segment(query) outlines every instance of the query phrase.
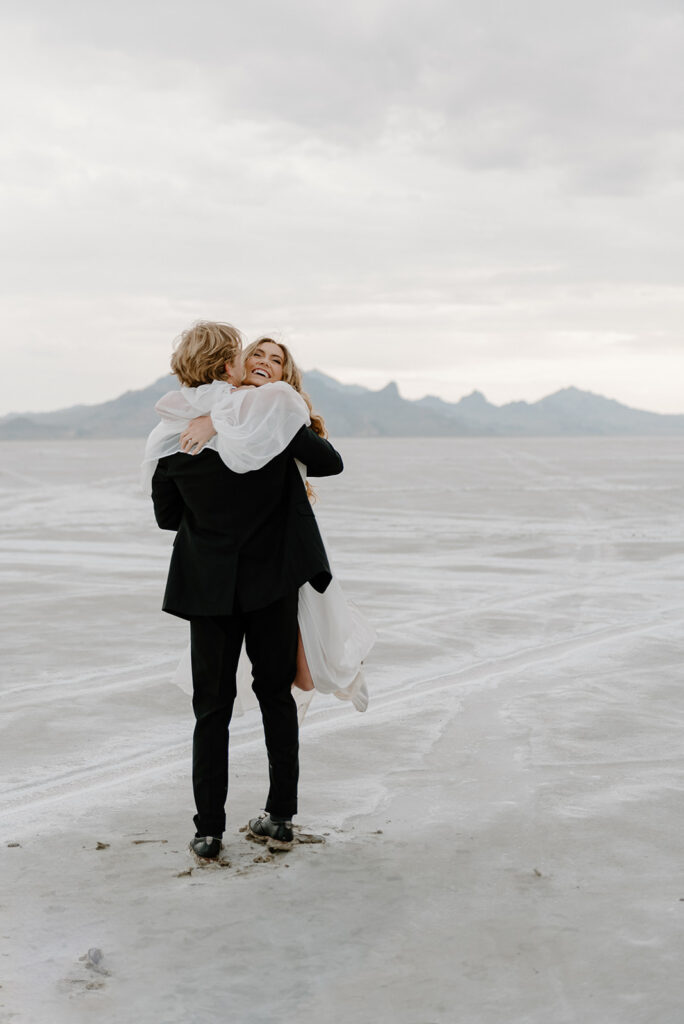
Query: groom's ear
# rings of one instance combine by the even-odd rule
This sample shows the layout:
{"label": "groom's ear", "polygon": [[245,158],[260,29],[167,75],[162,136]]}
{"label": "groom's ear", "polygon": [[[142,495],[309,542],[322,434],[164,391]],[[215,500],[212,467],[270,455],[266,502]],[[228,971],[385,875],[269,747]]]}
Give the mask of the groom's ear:
{"label": "groom's ear", "polygon": [[226,374],[228,378],[233,385],[238,386],[241,384],[244,374],[241,354],[235,357],[234,362],[226,362],[225,367]]}

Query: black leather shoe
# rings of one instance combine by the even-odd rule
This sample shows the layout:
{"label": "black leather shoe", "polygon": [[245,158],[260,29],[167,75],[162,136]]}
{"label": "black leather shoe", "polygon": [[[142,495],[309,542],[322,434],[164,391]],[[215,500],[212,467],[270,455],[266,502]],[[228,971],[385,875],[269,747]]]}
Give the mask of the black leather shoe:
{"label": "black leather shoe", "polygon": [[290,845],[293,840],[293,831],[291,822],[274,822],[268,813],[258,818],[249,820],[249,831],[252,836],[259,841],[276,844]]}
{"label": "black leather shoe", "polygon": [[197,857],[207,860],[213,860],[219,857],[222,847],[221,839],[210,836],[203,837],[195,836],[190,843],[190,849]]}

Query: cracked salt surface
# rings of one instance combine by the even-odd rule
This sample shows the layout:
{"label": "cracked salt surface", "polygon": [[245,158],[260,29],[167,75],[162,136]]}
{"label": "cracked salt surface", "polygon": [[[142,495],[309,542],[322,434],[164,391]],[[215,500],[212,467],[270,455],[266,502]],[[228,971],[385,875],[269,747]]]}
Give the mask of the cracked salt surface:
{"label": "cracked salt surface", "polygon": [[[189,870],[191,709],[170,678],[187,641],[185,624],[159,612],[171,538],[155,528],[149,501],[137,491],[138,443],[0,444],[0,573],[5,594],[0,742],[5,758],[0,855],[10,927],[0,1011],[31,1021],[74,1020],[74,1012],[127,1023],[132,1000],[141,1024],[184,1022],[196,1009],[221,1020],[227,1004],[241,1024],[320,1013],[330,1021],[451,1021],[456,1004],[462,1019],[483,1024],[569,1024],[579,1019],[610,1024],[671,1024],[681,1013],[679,949],[684,878],[681,862],[684,578],[684,444],[677,440],[366,439],[338,442],[347,468],[341,477],[316,482],[319,516],[338,576],[379,632],[366,666],[372,702],[366,716],[317,696],[302,727],[302,823],[327,837],[326,846],[298,846],[283,859],[255,851],[237,831],[264,800],[265,762],[259,721],[248,715],[231,726],[231,790],[225,857],[231,868]],[[109,975],[100,977],[78,959],[88,949],[103,950]],[[213,937],[212,956],[205,956],[207,928]]]}

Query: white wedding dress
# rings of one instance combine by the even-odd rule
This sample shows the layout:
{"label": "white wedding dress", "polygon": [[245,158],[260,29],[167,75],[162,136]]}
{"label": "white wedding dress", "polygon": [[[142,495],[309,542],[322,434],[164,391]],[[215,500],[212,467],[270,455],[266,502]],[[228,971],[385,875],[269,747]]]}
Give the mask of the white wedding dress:
{"label": "white wedding dress", "polygon": [[[143,464],[143,482],[149,487],[158,459],[180,451],[180,435],[195,416],[210,414],[217,433],[206,446],[216,450],[226,465],[235,472],[242,473],[261,468],[286,447],[301,427],[310,422],[308,408],[299,394],[281,381],[252,389],[236,390],[225,382],[215,381],[208,385],[169,392],[154,406],[163,419],[148,437]],[[314,686],[314,691],[293,690],[301,722],[315,691],[350,701],[357,710],[366,711],[369,696],[361,665],[375,642],[375,632],[358,609],[346,599],[335,576],[322,595],[306,582],[299,590],[298,622],[304,650]],[[239,715],[259,705],[251,687],[251,666],[243,647],[237,672],[237,697],[233,713]],[[188,693],[193,693],[189,645],[178,666],[173,681]],[[302,477],[306,478],[306,468],[298,463]]]}

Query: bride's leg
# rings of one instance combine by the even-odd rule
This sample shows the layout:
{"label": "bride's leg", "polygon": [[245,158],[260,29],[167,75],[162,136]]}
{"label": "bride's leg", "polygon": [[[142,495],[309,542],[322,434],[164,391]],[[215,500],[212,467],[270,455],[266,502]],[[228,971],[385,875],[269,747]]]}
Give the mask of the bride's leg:
{"label": "bride's leg", "polygon": [[296,674],[293,685],[304,691],[309,691],[315,689],[304,650],[300,631],[298,629],[298,644],[296,664]]}

